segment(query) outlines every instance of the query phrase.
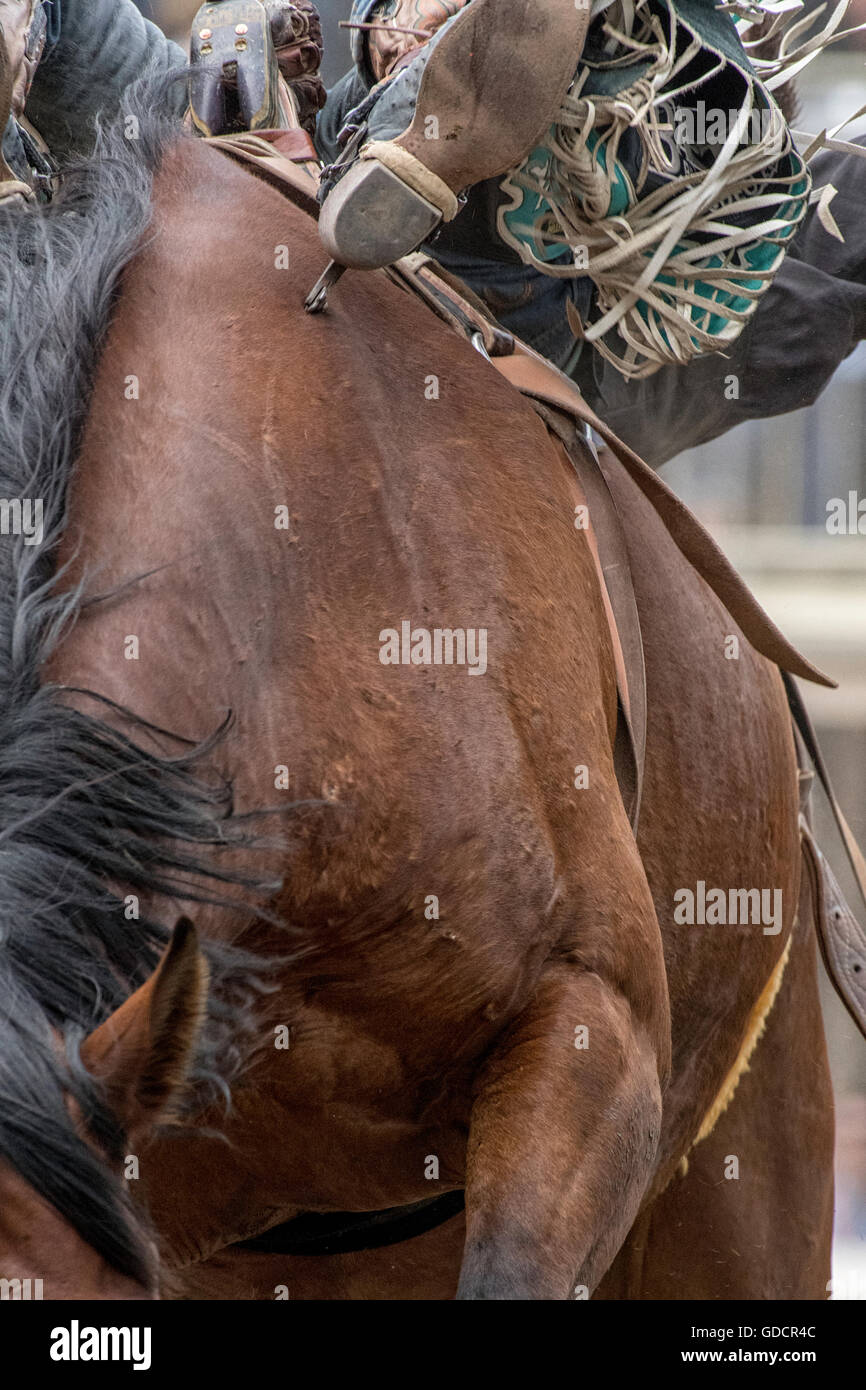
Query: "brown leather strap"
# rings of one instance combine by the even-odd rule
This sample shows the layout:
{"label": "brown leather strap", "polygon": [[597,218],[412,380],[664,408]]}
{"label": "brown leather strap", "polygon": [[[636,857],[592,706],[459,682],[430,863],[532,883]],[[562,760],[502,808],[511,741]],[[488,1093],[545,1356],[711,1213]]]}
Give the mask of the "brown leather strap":
{"label": "brown leather strap", "polygon": [[305,131],[296,128],[285,130],[264,130],[253,133],[207,137],[206,142],[241,163],[251,171],[271,183],[287,196],[294,204],[314,218],[318,218],[319,206],[316,196],[319,166],[312,141]]}
{"label": "brown leather strap", "polygon": [[639,615],[631,575],[626,535],[616,504],[591,441],[576,429],[572,412],[565,413],[535,401],[536,410],[553,435],[559,439],[567,459],[576,474],[580,494],[587,507],[590,525],[587,534],[598,574],[613,645],[620,709],[614,748],[614,764],[623,802],[633,829],[637,833],[645,765],[647,704],[644,656]]}
{"label": "brown leather strap", "polygon": [[[808,818],[809,793],[816,774],[826,796],[841,837],[862,901],[866,907],[866,862],[837,800],[812,722],[794,678],[786,672],[781,672],[794,724],[801,793],[800,829],[803,866],[810,886],[819,945],[828,975],[837,993],[860,1030],[866,1037],[866,934],[852,913],[828,862],[816,842]],[[807,759],[813,764],[814,774],[807,766]]]}
{"label": "brown leather strap", "polygon": [[300,128],[267,130],[257,132],[260,138],[270,143],[282,155],[294,163],[308,163],[318,167],[318,157],[311,137],[306,131]]}
{"label": "brown leather strap", "polygon": [[817,735],[800,692],[794,680],[787,672],[783,671],[782,677],[793,719],[829,804],[865,908],[866,904],[866,862],[838,801],[818,741]]}
{"label": "brown leather strap", "polygon": [[489,357],[508,355],[515,351],[515,338],[491,319],[488,313],[467,294],[459,293],[432,260],[422,253],[414,253],[401,259],[385,271],[389,278],[422,299],[438,317],[461,336],[471,337],[479,333]]}
{"label": "brown leather strap", "polygon": [[823,960],[833,986],[862,1034],[866,1037],[866,934],[852,913],[828,862],[816,842],[805,817],[801,816],[800,825],[804,869],[807,874],[813,901],[817,936]]}
{"label": "brown leather strap", "polygon": [[578,464],[589,501],[591,515],[593,510],[602,532],[603,575],[615,615],[627,673],[628,693],[625,715],[634,751],[637,777],[634,827],[636,832],[644,777],[647,729],[647,697],[643,639],[630,562],[627,534],[602,463],[591,442],[587,439],[586,446],[592,460],[591,466],[585,454],[583,464]]}
{"label": "brown leather strap", "polygon": [[[866,902],[866,862],[835,795],[814,729],[793,677],[799,675],[825,686],[836,684],[798,654],[764,612],[719,548],[686,507],[656,474],[595,415],[573,384],[545,360],[517,340],[514,355],[492,359],[492,365],[522,392],[586,422],[602,437],[656,510],[680,550],[723,603],[754,648],[780,667],[793,717],[827,797],[865,906]],[[849,908],[830,867],[803,820],[803,856],[811,880],[819,945],[831,982],[860,1030],[866,1035],[866,934]],[[610,514],[603,504],[603,493],[594,482],[592,470],[581,472],[596,531],[610,527]],[[628,605],[621,594],[614,606],[620,635],[629,640]],[[616,533],[599,538],[602,553],[623,554],[625,538]],[[639,731],[632,726],[632,736],[640,773],[643,766]],[[626,654],[627,673],[639,668]],[[606,585],[611,594],[608,572],[603,571]]]}
{"label": "brown leather strap", "polygon": [[805,659],[788,641],[764,611],[719,547],[686,506],[642,459],[616,436],[592,410],[572,382],[548,362],[517,340],[515,355],[492,360],[496,369],[524,393],[570,411],[587,424],[605,441],[658,513],[681,552],[718,597],[754,648],[782,669],[818,684],[833,688],[838,684]]}

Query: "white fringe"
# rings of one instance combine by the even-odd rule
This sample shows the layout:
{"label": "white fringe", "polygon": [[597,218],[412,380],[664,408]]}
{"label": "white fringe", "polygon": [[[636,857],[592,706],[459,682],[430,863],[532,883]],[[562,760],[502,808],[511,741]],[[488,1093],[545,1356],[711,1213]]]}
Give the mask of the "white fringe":
{"label": "white fringe", "polygon": [[[641,0],[616,0],[606,13],[604,27],[610,53],[603,66],[613,69],[649,60],[649,72],[616,96],[584,96],[590,70],[582,64],[553,129],[541,148],[502,181],[510,201],[499,212],[499,234],[531,265],[548,276],[571,278],[588,274],[596,285],[599,316],[582,334],[628,378],[646,377],[668,362],[684,363],[709,350],[723,350],[741,331],[780,266],[786,242],[805,211],[809,189],[791,194],[803,172],[782,176],[774,170],[795,149],[781,110],[743,73],[747,88],[739,113],[710,167],[678,174],[666,146],[673,134],[668,103],[687,89],[677,78],[704,46],[678,19],[670,0],[665,23]],[[751,61],[765,88],[779,88],[827,45],[856,30],[839,31],[849,0],[842,0],[815,34],[807,36],[827,6],[801,19],[802,0],[732,0],[720,7],[735,15]],[[614,175],[624,176],[617,157],[621,140],[632,129],[640,138],[640,165],[624,216],[609,215]],[[753,270],[744,257],[749,247],[776,241],[779,250],[765,270]],[[533,194],[544,200],[539,212],[515,233],[507,220]],[[738,311],[698,293],[698,283],[747,301]],[[544,259],[544,251],[564,244],[576,251],[575,264],[555,265]],[[664,186],[641,198],[640,193],[649,169],[668,175]],[[756,58],[754,48],[772,38],[779,44],[776,59]],[[738,226],[730,216],[747,212],[766,214],[749,227]],[[721,330],[710,334],[705,325],[710,315],[726,320]],[[702,77],[701,85],[726,65],[722,59]],[[755,27],[769,15],[772,22],[755,38]],[[604,338],[616,328],[615,348]],[[780,209],[796,197],[783,218]],[[678,58],[674,35],[683,47]]]}

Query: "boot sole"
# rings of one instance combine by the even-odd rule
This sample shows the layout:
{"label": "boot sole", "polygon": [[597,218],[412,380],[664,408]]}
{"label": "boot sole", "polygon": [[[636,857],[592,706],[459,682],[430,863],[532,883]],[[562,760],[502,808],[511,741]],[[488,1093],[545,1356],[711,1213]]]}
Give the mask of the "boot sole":
{"label": "boot sole", "polygon": [[[578,9],[574,0],[473,0],[435,46],[424,71],[412,124],[395,140],[457,193],[479,181],[498,176],[519,163],[552,125],[577,68],[589,22],[590,8]],[[438,128],[431,126],[430,118],[435,116]]]}
{"label": "boot sole", "polygon": [[360,160],[349,169],[324,202],[318,224],[320,237],[326,251],[333,260],[349,268],[374,269],[390,264],[412,251],[432,233],[441,220],[441,212],[376,159]]}

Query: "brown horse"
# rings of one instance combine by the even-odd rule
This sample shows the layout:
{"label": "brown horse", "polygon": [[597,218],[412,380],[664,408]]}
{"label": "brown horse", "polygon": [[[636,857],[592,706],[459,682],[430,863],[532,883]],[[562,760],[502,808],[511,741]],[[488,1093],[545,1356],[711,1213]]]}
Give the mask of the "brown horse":
{"label": "brown horse", "polygon": [[[17,289],[32,275],[20,347],[42,303],[46,319],[16,381],[54,374],[61,408],[85,388],[70,355],[101,335],[118,266],[128,262],[96,369],[84,433],[14,425],[26,389],[6,395],[6,436],[20,439],[16,494],[40,479],[61,569],[56,595],[34,550],[15,546],[2,633],[11,657],[0,756],[16,775],[0,838],[10,952],[2,966],[12,1061],[33,1053],[51,1109],[9,1121],[20,1079],[4,1067],[0,1128],[0,1275],[44,1278],[46,1297],[155,1295],[154,1238],[174,1296],[425,1297],[483,1298],[823,1296],[828,1275],[830,1102],[809,932],[793,932],[799,888],[798,785],[789,716],[778,673],[738,633],[632,484],[620,484],[646,641],[650,719],[640,845],[635,844],[613,772],[616,689],[611,641],[570,468],[531,409],[477,356],[380,277],[347,276],[328,316],[305,318],[301,299],[322,269],[319,247],[306,216],[198,141],[170,138],[149,195],[147,131],[138,146],[99,166],[77,216],[30,209],[12,241]],[[307,1259],[230,1248],[306,1213],[382,1211],[464,1188],[467,1216],[387,1251]],[[677,925],[674,903],[699,884],[781,893],[776,924]],[[751,1072],[683,1178],[676,1175],[737,1057],[791,939],[790,964]],[[193,919],[213,975],[205,1023],[203,963],[185,924],[156,977],[120,1004],[147,973],[172,922]],[[21,250],[30,236],[52,245],[52,281],[44,286]],[[466,634],[466,661],[430,661],[443,631]],[[229,1107],[202,1089],[214,1077],[233,1082]],[[164,1127],[191,1075],[184,1124]],[[789,1048],[809,1053],[809,1080],[791,1069]],[[75,319],[58,348],[57,300]],[[779,1232],[792,1195],[800,1199],[796,1227]],[[415,660],[393,645],[408,622]]]}

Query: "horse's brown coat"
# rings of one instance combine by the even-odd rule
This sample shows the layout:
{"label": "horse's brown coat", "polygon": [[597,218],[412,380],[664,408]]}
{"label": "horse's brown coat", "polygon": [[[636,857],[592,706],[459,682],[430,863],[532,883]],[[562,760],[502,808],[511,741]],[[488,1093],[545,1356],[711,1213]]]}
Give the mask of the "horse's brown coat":
{"label": "horse's brown coat", "polygon": [[[238,722],[217,756],[243,812],[285,798],[326,800],[269,866],[286,873],[280,911],[302,929],[311,954],[288,968],[262,1014],[262,1039],[290,1024],[291,1050],[266,1047],[235,1096],[224,1145],[204,1136],[153,1142],[142,1154],[142,1179],[170,1266],[189,1267],[303,1209],[376,1209],[430,1196],[429,1156],[439,1159],[439,1187],[467,1184],[467,1230],[461,1297],[569,1297],[575,1285],[598,1286],[644,1202],[664,1190],[738,1051],[749,1014],[789,936],[798,888],[797,785],[788,716],[778,675],[743,642],[738,661],[724,656],[730,621],[684,562],[634,485],[621,483],[647,645],[649,734],[639,856],[617,793],[612,764],[615,688],[610,642],[589,551],[574,521],[574,484],[537,418],[477,357],[380,278],[346,277],[326,318],[305,319],[299,304],[322,267],[304,216],[207,148],[184,141],[169,156],[156,185],[155,235],[130,268],[101,365],[73,497],[68,547],[99,567],[99,587],[156,570],[120,599],[85,611],[46,676],[98,690],[190,738],[205,735],[231,707]],[[701,879],[709,885],[782,888],[786,921],[779,937],[753,927],[674,927],[673,892]],[[406,619],[415,626],[488,628],[489,671],[380,665],[378,633]],[[197,928],[277,951],[284,943],[244,915],[196,909]],[[185,1275],[189,1292],[207,1287],[208,1264]],[[454,1227],[421,1238],[432,1252],[446,1246]],[[440,1297],[454,1287],[455,1267],[432,1278]],[[291,769],[290,791],[274,791],[277,765]],[[234,1257],[216,1261],[231,1296]],[[289,272],[274,268],[280,244],[291,247]],[[127,636],[139,637],[139,660],[123,659]],[[576,765],[590,768],[589,788],[574,789]],[[577,1026],[589,1025],[589,1050],[573,1046]],[[277,530],[274,509],[286,505],[292,529]],[[333,1292],[360,1296],[359,1273]],[[124,399],[128,375],[139,378],[139,400]],[[428,895],[439,898],[440,918],[424,916]],[[429,376],[439,377],[439,399],[424,397]]]}

